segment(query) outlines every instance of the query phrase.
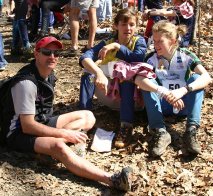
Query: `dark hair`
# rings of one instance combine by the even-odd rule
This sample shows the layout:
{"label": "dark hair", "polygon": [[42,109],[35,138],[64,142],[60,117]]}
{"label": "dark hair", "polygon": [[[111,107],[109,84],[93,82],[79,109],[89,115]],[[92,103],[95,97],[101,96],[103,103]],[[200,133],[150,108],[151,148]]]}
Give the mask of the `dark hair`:
{"label": "dark hair", "polygon": [[130,18],[135,17],[136,21],[136,26],[138,23],[138,18],[136,14],[133,10],[129,8],[127,8],[119,10],[117,14],[114,19],[114,24],[117,25],[118,25],[119,21],[127,22]]}

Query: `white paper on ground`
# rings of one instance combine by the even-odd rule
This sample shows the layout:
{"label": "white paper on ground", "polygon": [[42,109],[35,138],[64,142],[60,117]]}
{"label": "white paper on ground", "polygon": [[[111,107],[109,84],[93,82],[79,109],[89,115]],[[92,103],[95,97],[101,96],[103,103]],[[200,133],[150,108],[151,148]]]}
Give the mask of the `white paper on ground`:
{"label": "white paper on ground", "polygon": [[111,28],[101,28],[97,27],[96,32],[97,34],[110,33],[111,33]]}
{"label": "white paper on ground", "polygon": [[115,134],[113,131],[106,131],[100,128],[97,128],[91,147],[92,150],[98,152],[107,152],[111,151],[112,141]]}

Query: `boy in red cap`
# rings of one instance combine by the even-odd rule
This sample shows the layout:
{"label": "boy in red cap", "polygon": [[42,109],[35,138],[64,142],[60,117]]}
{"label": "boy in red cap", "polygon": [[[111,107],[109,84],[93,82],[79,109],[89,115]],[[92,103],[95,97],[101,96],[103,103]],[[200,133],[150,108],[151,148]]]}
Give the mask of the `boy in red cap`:
{"label": "boy in red cap", "polygon": [[67,144],[67,143],[71,143],[75,144],[80,143],[85,143],[88,138],[86,134],[78,130],[88,131],[92,128],[96,120],[92,112],[85,110],[71,112],[56,116],[53,116],[53,108],[54,88],[56,79],[54,75],[53,71],[57,64],[59,59],[59,54],[63,47],[60,41],[53,37],[45,37],[36,43],[34,53],[35,59],[29,64],[25,66],[15,75],[11,81],[5,102],[6,107],[3,107],[4,113],[1,130],[4,133],[7,146],[12,149],[22,152],[28,152],[39,153],[49,155],[53,158],[58,160],[65,165],[68,170],[78,176],[105,183],[110,186],[121,190],[128,191],[131,187],[131,179],[132,169],[129,167],[125,168],[119,173],[113,175],[100,169],[85,159],[75,154]]}

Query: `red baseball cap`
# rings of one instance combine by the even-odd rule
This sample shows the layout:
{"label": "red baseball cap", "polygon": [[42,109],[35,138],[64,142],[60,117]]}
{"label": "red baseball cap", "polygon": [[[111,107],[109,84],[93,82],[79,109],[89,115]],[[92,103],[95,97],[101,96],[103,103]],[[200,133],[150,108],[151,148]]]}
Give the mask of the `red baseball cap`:
{"label": "red baseball cap", "polygon": [[37,42],[35,48],[37,52],[40,48],[43,48],[47,46],[47,45],[51,43],[55,43],[59,48],[60,49],[64,48],[63,47],[62,43],[54,37],[52,36],[49,36],[45,37],[41,39]]}

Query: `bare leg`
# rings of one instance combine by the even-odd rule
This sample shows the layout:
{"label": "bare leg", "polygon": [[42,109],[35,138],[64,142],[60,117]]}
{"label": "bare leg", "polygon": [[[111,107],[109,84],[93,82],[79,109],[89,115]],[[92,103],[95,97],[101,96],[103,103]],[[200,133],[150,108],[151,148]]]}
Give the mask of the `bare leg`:
{"label": "bare leg", "polygon": [[58,160],[65,165],[65,166],[69,171],[78,176],[82,177],[96,181],[102,182],[109,185],[110,186],[112,186],[112,182],[110,180],[111,174],[100,169],[93,164],[86,160],[78,156],[64,143],[62,139],[58,138],[46,137],[38,137],[35,142],[35,151],[38,153],[49,155]]}
{"label": "bare leg", "polygon": [[89,38],[87,46],[88,49],[93,47],[94,45],[95,36],[97,27],[97,19],[96,12],[96,8],[89,8],[88,12],[89,20]]}
{"label": "bare leg", "polygon": [[82,110],[80,111],[76,111],[60,115],[57,121],[57,128],[62,128],[74,130],[78,130],[82,129],[86,131],[90,130],[94,125],[96,120],[92,112],[86,110]]}
{"label": "bare leg", "polygon": [[71,38],[72,42],[71,44],[73,49],[77,50],[78,48],[78,42],[79,26],[79,17],[80,9],[76,8],[71,7],[73,8],[70,9],[69,19],[70,17],[70,22]]}

